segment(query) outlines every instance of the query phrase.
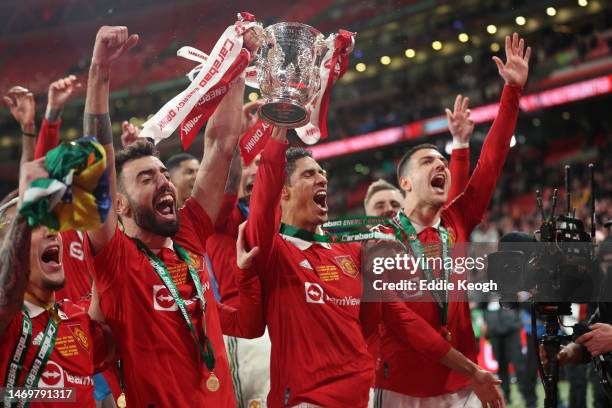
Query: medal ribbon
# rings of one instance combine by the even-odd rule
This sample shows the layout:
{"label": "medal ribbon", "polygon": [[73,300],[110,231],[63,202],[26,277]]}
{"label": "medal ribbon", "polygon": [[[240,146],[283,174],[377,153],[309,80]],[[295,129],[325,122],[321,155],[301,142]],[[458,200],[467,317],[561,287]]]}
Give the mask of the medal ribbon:
{"label": "medal ribbon", "polygon": [[280,227],[280,233],[289,236],[295,237],[309,242],[328,243],[345,243],[363,241],[375,239],[380,240],[394,240],[397,238],[393,235],[387,234],[376,231],[341,233],[329,233],[325,235],[318,234],[292,226],[283,223]]}
{"label": "medal ribbon", "polygon": [[193,267],[188,253],[177,243],[173,243],[174,249],[181,260],[187,264],[188,270],[196,288],[197,294],[203,306],[203,325],[205,346],[200,342],[184,302],[167,268],[163,262],[155,255],[138,239],[133,239],[138,247],[147,257],[150,264],[158,275],[172,296],[186,323],[199,350],[201,356],[208,370],[212,372],[215,366],[215,358],[212,345],[207,335],[206,324],[206,301],[204,297],[202,285],[196,271]]}
{"label": "medal ribbon", "polygon": [[[243,42],[243,34],[257,24],[248,18],[238,24],[232,25],[227,28],[217,42],[202,68],[188,87],[169,101],[150,119],[144,125],[139,137],[151,138],[157,143],[169,137],[194,108],[200,99],[205,96],[220,82],[237,59],[241,53]],[[243,18],[246,13],[242,13]]]}
{"label": "medal ribbon", "polygon": [[[53,308],[55,313],[50,313],[50,317],[45,329],[43,338],[29,370],[26,375],[24,383],[25,388],[30,389],[37,386],[54,346],[57,334],[58,324],[54,317],[57,313],[58,307],[56,303]],[[6,378],[6,388],[11,389],[16,387],[23,368],[23,362],[31,345],[32,323],[26,308],[22,305],[22,310],[23,314],[21,336],[15,347],[12,360],[10,361]],[[31,402],[25,400],[21,400],[12,404],[5,400],[4,405],[9,407],[27,408]]]}
{"label": "medal ribbon", "polygon": [[[401,234],[402,229],[415,258],[425,258],[423,247],[420,241],[413,225],[402,210],[398,214],[400,225],[394,224],[396,230],[396,234]],[[441,291],[432,291],[432,294],[439,308],[440,314],[440,322],[442,326],[446,326],[448,319],[448,306],[449,290],[443,290]],[[442,245],[442,266],[444,271],[443,278],[448,283],[450,276],[450,269],[445,268],[445,261],[448,257],[448,231],[441,225],[438,229]],[[434,272],[424,263],[421,268],[425,276],[428,280],[433,282],[437,281]]]}

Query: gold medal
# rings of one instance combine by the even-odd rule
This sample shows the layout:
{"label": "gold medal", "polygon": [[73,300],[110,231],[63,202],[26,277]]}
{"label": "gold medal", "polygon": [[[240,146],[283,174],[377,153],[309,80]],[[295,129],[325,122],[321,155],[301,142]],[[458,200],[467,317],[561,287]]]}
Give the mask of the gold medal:
{"label": "gold medal", "polygon": [[206,382],[207,389],[212,392],[216,392],[219,388],[220,386],[220,382],[219,380],[213,372],[211,372],[209,377]]}
{"label": "gold medal", "polygon": [[125,408],[127,407],[126,402],[125,394],[122,392],[117,399],[117,406],[120,408]]}
{"label": "gold medal", "polygon": [[445,325],[442,329],[443,329],[444,336],[447,341],[450,342],[452,341],[452,337],[451,333]]}

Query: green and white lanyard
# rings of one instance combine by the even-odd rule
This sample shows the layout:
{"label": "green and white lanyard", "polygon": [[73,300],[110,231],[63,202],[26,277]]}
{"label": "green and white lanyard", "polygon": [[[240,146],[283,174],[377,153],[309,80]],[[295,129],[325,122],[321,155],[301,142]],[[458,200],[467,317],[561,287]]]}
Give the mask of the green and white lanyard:
{"label": "green and white lanyard", "polygon": [[[38,383],[54,347],[58,329],[58,323],[55,318],[58,308],[57,304],[54,304],[53,309],[54,313],[50,313],[50,317],[45,329],[44,334],[37,352],[26,375],[23,387],[29,389],[36,387]],[[21,375],[24,360],[31,345],[32,329],[32,322],[25,306],[22,306],[22,321],[21,334],[13,352],[13,356],[8,367],[6,377],[6,389],[12,389],[18,386],[19,379]],[[4,404],[7,407],[25,408],[29,406],[30,402],[23,400],[11,403],[5,399]]]}
{"label": "green and white lanyard", "polygon": [[352,228],[385,223],[389,223],[388,219],[381,217],[360,217],[356,218],[349,218],[324,224],[322,227],[325,231],[325,235],[315,233],[286,224],[281,224],[279,232],[285,235],[295,237],[309,242],[328,243],[346,243],[373,240],[397,240],[394,235],[382,233],[377,231],[332,232],[328,229],[335,228]]}
{"label": "green and white lanyard", "polygon": [[205,346],[200,342],[184,302],[167,268],[163,262],[155,255],[138,239],[134,239],[139,249],[143,252],[173,298],[185,321],[199,350],[201,356],[208,370],[212,373],[215,366],[215,359],[213,347],[207,335],[206,322],[206,302],[203,292],[203,288],[196,270],[192,265],[189,255],[181,246],[174,242],[173,245],[175,251],[181,260],[187,264],[190,275],[195,285],[198,297],[202,303],[203,325]]}
{"label": "green and white lanyard", "polygon": [[[398,216],[400,225],[394,224],[396,231],[396,235],[401,235],[402,230],[415,258],[421,258],[425,259],[424,250],[417,233],[413,225],[403,211],[399,211]],[[443,290],[439,291],[435,290],[432,294],[440,310],[440,322],[442,326],[446,326],[448,319],[448,306],[449,290]],[[442,245],[442,265],[444,272],[442,279],[448,283],[451,271],[444,266],[448,257],[448,231],[441,225],[438,229]],[[423,262],[421,268],[427,280],[434,282],[437,280],[431,268],[427,267],[426,262]]]}

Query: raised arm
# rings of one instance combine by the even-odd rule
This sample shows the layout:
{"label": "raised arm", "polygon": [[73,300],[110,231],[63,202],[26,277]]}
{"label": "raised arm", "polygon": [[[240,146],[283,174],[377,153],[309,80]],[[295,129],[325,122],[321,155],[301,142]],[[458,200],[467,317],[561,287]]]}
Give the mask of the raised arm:
{"label": "raised arm", "polygon": [[50,84],[48,92],[48,100],[45,113],[38,136],[35,152],[35,158],[39,158],[45,156],[47,152],[55,147],[59,142],[59,130],[61,123],[61,114],[65,104],[76,89],[80,88],[81,84],[77,83],[74,75],[69,76],[58,80]]}
{"label": "raised arm", "polygon": [[278,232],[277,213],[285,180],[285,168],[286,160],[285,153],[288,147],[285,129],[275,128],[270,139],[262,152],[260,161],[256,175],[250,202],[250,213],[246,225],[246,238],[248,247],[259,247],[260,254],[255,261],[260,268],[266,264],[270,257],[275,236]]}
{"label": "raised arm", "polygon": [[506,39],[506,55],[507,59],[505,66],[498,57],[493,57],[501,76],[505,82],[498,113],[484,142],[478,162],[465,190],[457,199],[450,204],[449,211],[453,216],[461,219],[466,229],[471,229],[480,222],[482,217],[488,206],[509,150],[511,138],[514,132],[519,111],[519,97],[528,77],[528,63],[531,52],[531,48],[524,49],[524,41],[515,32],[512,41],[508,35]]}
{"label": "raised arm", "polygon": [[35,135],[35,103],[33,95],[28,89],[20,86],[13,86],[3,99],[9,108],[12,115],[20,125],[22,136],[22,150],[20,164],[34,160]]}
{"label": "raised arm", "polygon": [[448,108],[445,110],[447,117],[449,126],[449,130],[452,136],[452,150],[450,162],[451,184],[448,199],[449,203],[460,194],[465,188],[468,182],[470,165],[469,156],[469,141],[474,129],[474,122],[470,119],[469,100],[468,96],[464,98],[460,95],[457,95],[452,113]]}
{"label": "raised arm", "polygon": [[[22,305],[25,291],[28,284],[30,269],[30,246],[32,229],[28,226],[27,217],[20,215],[18,211],[10,225],[4,240],[0,247],[0,339],[5,333],[6,329]],[[21,207],[25,191],[33,180],[48,176],[43,160],[38,160],[22,164],[20,169],[19,198],[17,209]]]}
{"label": "raised arm", "polygon": [[95,136],[104,147],[106,152],[107,165],[109,169],[110,188],[112,207],[103,226],[96,230],[88,233],[94,254],[103,248],[112,238],[117,225],[117,215],[115,210],[116,188],[116,177],[114,165],[114,153],[111,124],[109,113],[109,88],[112,63],[138,42],[138,35],[133,34],[129,37],[127,27],[120,26],[114,27],[102,26],[97,33],[89,73],[83,127],[83,133],[87,136]]}

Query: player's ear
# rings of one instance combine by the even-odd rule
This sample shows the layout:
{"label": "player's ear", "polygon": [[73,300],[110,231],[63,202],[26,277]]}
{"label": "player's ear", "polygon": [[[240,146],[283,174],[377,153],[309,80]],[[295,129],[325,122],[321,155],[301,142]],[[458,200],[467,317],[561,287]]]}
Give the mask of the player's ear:
{"label": "player's ear", "polygon": [[400,176],[399,183],[400,188],[404,191],[409,192],[412,190],[412,185],[408,177],[406,176]]}
{"label": "player's ear", "polygon": [[281,191],[281,200],[287,201],[290,197],[290,190],[289,186],[285,185],[284,185]]}
{"label": "player's ear", "polygon": [[118,192],[117,191],[116,206],[116,210],[118,215],[123,216],[130,216],[131,212],[131,210],[129,206],[129,203],[125,194]]}

